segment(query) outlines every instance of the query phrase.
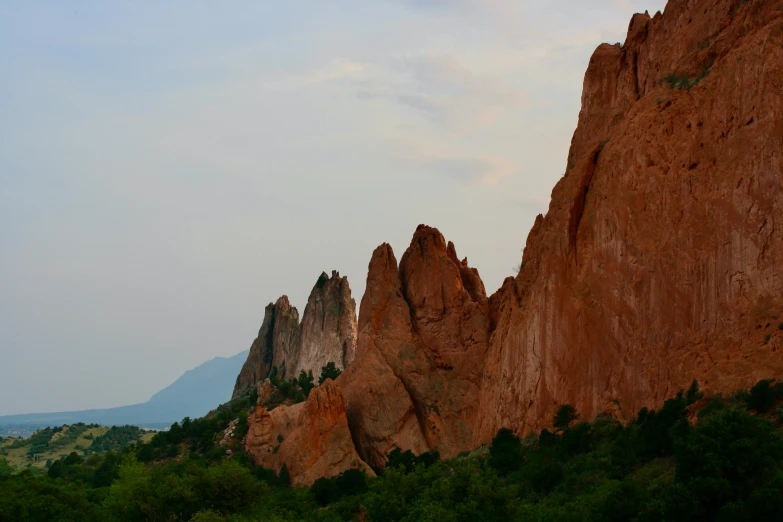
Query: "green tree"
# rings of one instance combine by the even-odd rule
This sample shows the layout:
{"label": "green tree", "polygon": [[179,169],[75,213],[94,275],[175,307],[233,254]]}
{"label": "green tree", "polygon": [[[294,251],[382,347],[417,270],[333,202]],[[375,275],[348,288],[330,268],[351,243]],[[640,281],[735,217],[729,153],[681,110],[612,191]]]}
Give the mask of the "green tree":
{"label": "green tree", "polygon": [[280,470],[278,477],[278,484],[282,487],[290,487],[291,483],[290,475],[286,464],[284,463]]}
{"label": "green tree", "polygon": [[314,378],[311,370],[306,373],[302,370],[297,380],[298,381],[298,385],[302,391],[302,392],[305,397],[309,396],[310,391],[314,388]]}
{"label": "green tree", "polygon": [[341,370],[337,369],[337,368],[334,362],[329,362],[322,368],[321,373],[319,380],[319,385],[323,384],[327,379],[335,379],[341,374]]}
{"label": "green tree", "polygon": [[339,491],[341,496],[350,496],[364,494],[368,489],[367,478],[364,472],[357,469],[349,469],[344,472],[334,479],[335,484]]}
{"label": "green tree", "polygon": [[558,409],[554,417],[553,425],[558,430],[564,430],[568,428],[570,424],[580,417],[575,408],[569,404],[565,404]]}
{"label": "green tree", "polygon": [[11,476],[13,472],[13,470],[4,457],[0,457],[0,481],[1,481]]}
{"label": "green tree", "polygon": [[[781,459],[783,459],[783,442],[770,422],[741,411],[727,410],[715,414],[689,432],[687,437],[676,445],[675,456],[677,464],[676,479],[694,499],[688,501],[697,516],[708,520],[723,519],[736,512],[739,506],[745,506],[744,511],[753,520],[763,519],[764,512],[769,510],[769,498],[778,499],[772,503],[783,508],[783,482],[780,478]],[[676,504],[670,507],[669,513],[681,510],[682,506]]]}
{"label": "green tree", "polygon": [[686,404],[689,405],[693,404],[702,398],[703,394],[700,390],[698,382],[696,379],[694,379],[686,393]]}
{"label": "green tree", "polygon": [[310,493],[319,505],[324,506],[330,504],[338,499],[340,495],[340,493],[333,479],[323,477],[316,480],[310,488]]}
{"label": "green tree", "polygon": [[54,461],[47,471],[48,476],[53,479],[62,478],[64,475],[64,467],[62,461],[58,460],[59,461]]}
{"label": "green tree", "polygon": [[767,413],[774,403],[783,393],[783,387],[779,386],[773,386],[774,380],[762,380],[752,387],[747,398],[747,404],[749,409],[754,410],[760,413]]}
{"label": "green tree", "polygon": [[490,454],[489,461],[489,465],[501,475],[505,475],[518,470],[521,466],[524,457],[520,438],[515,435],[509,428],[501,428],[493,439],[489,450]]}
{"label": "green tree", "polygon": [[199,473],[198,479],[193,487],[202,505],[225,515],[242,510],[253,502],[253,499],[263,494],[267,488],[255,480],[250,471],[232,459],[221,461],[208,467],[203,474]]}
{"label": "green tree", "polygon": [[121,463],[120,456],[112,452],[110,452],[105,455],[101,464],[95,471],[93,478],[93,487],[99,488],[102,487],[110,486],[113,481],[114,480],[119,477],[119,467]]}
{"label": "green tree", "polygon": [[104,506],[112,513],[117,520],[130,521],[142,521],[151,518],[151,512],[150,500],[155,495],[150,483],[150,478],[143,463],[137,461],[134,455],[126,457],[118,472],[119,478],[111,485],[108,496],[104,502]]}

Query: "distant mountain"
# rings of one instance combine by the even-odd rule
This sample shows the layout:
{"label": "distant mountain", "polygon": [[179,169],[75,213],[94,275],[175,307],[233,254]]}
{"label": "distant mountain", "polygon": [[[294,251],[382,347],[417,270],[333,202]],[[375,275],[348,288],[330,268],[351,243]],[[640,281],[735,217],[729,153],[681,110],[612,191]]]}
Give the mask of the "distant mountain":
{"label": "distant mountain", "polygon": [[0,416],[0,435],[25,435],[42,427],[78,423],[95,423],[107,426],[128,424],[146,428],[165,428],[187,416],[194,418],[201,417],[219,405],[230,400],[236,379],[248,354],[247,350],[229,358],[217,357],[186,372],[172,384],[156,393],[145,403],[112,408],[65,412]]}

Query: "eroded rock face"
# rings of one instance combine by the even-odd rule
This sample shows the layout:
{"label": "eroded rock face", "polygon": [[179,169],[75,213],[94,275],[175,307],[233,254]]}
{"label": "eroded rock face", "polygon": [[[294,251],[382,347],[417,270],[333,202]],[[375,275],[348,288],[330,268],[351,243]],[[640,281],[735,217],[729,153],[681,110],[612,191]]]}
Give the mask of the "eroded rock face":
{"label": "eroded rock face", "polygon": [[340,277],[338,272],[333,271],[331,279],[326,273],[322,273],[311,293],[304,311],[300,328],[301,348],[294,375],[298,375],[300,371],[312,372],[317,381],[323,367],[330,362],[334,362],[337,368],[342,369],[348,366],[354,359],[356,347],[357,331],[356,305],[351,293],[347,277]]}
{"label": "eroded rock face", "polygon": [[350,425],[361,456],[372,466],[383,466],[387,453],[395,448],[417,452],[437,450],[445,457],[455,456],[472,442],[472,422],[478,412],[478,393],[484,355],[487,348],[489,325],[488,301],[477,272],[458,260],[453,246],[436,229],[420,225],[398,267],[391,247],[385,244],[375,250],[370,263],[366,289],[360,309],[358,346],[356,360],[338,379],[344,389]]}
{"label": "eroded rock face", "polygon": [[[625,45],[599,46],[585,75],[582,109],[572,143],[566,175],[555,187],[547,217],[539,217],[528,238],[521,273],[490,299],[495,328],[485,366],[475,444],[487,442],[503,425],[523,433],[549,424],[558,404],[572,403],[587,419],[604,410],[627,420],[643,406],[654,407],[696,378],[706,390],[725,393],[783,373],[783,339],[776,327],[783,318],[783,14],[772,2],[698,1],[671,0],[663,15],[633,17]],[[704,76],[688,90],[660,82],[672,74],[691,79],[680,86]]]}
{"label": "eroded rock face", "polygon": [[296,365],[301,344],[299,334],[299,315],[295,307],[291,306],[288,297],[284,295],[276,303],[267,305],[261,328],[257,337],[252,344],[246,361],[237,379],[232,397],[240,396],[269,376],[272,368],[276,367],[280,372],[281,378],[292,372],[285,369]]}
{"label": "eroded rock face", "polygon": [[[399,264],[388,244],[373,252],[360,312],[355,360],[337,380],[345,400],[345,416],[357,454],[365,463],[381,468],[390,449],[437,450],[446,458],[490,441],[500,427],[510,427],[521,435],[550,425],[558,405],[571,404],[588,420],[602,411],[627,420],[644,407],[656,408],[695,378],[707,392],[728,392],[783,374],[783,242],[783,14],[774,2],[729,0],[671,0],[664,15],[634,15],[625,44],[597,48],[586,74],[579,123],[573,137],[566,173],[554,189],[547,217],[539,216],[528,236],[521,270],[488,299],[478,274],[435,229],[420,226]],[[305,430],[324,434],[323,427],[311,421],[321,402],[308,400],[308,409],[259,412],[257,442],[282,432],[284,425],[308,426],[290,440],[289,455],[310,444]],[[349,438],[341,436],[337,447],[347,448]]]}
{"label": "eroded rock face", "polygon": [[374,477],[372,469],[360,459],[354,447],[346,418],[345,401],[338,385],[328,379],[323,385],[312,390],[306,402],[290,406],[281,406],[269,412],[265,407],[259,407],[249,418],[249,429],[244,448],[257,464],[271,469],[280,470],[285,464],[294,486],[310,486],[317,478],[336,476],[349,469],[359,469]]}
{"label": "eroded rock face", "polygon": [[232,397],[238,397],[268,377],[273,368],[277,368],[279,377],[285,379],[297,377],[301,371],[312,372],[315,380],[319,378],[322,367],[331,361],[342,370],[354,359],[357,336],[357,324],[355,302],[352,298],[347,278],[333,271],[331,278],[322,272],[311,293],[300,325],[298,310],[290,304],[287,296],[282,296],[277,302],[266,307],[264,319],[257,339],[253,342],[248,357],[238,377]]}

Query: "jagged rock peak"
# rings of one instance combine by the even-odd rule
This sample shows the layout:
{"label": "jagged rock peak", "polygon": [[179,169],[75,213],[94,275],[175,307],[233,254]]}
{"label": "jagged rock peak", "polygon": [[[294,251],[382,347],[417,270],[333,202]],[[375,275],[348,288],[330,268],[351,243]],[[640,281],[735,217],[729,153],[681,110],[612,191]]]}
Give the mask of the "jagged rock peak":
{"label": "jagged rock peak", "polygon": [[291,406],[281,406],[269,412],[265,407],[258,407],[249,418],[249,428],[245,443],[246,450],[257,465],[278,470],[285,464],[294,486],[310,486],[317,478],[336,476],[349,469],[359,469],[374,477],[374,472],[358,455],[353,443],[346,416],[345,400],[339,386],[328,378],[321,386],[310,391],[307,401]]}
{"label": "jagged rock peak", "polygon": [[340,277],[339,272],[333,270],[331,279],[325,272],[321,274],[311,292],[300,323],[298,310],[292,306],[287,296],[283,295],[274,303],[266,306],[264,319],[258,336],[252,344],[248,358],[237,379],[233,396],[242,395],[268,376],[276,367],[278,376],[286,379],[298,376],[301,371],[312,372],[314,379],[318,379],[322,367],[332,361],[341,370],[351,363],[355,355],[357,332],[356,305],[351,293],[347,277]]}
{"label": "jagged rock peak", "polygon": [[395,448],[420,452],[435,449],[446,457],[458,454],[472,439],[471,419],[477,412],[478,387],[484,354],[487,348],[489,325],[487,300],[477,272],[458,260],[454,246],[448,244],[437,229],[421,225],[417,229],[398,267],[393,251],[387,243],[376,248],[369,263],[366,289],[360,309],[360,326],[356,360],[339,378],[346,401],[348,421],[360,456],[371,465],[381,468],[389,451]]}
{"label": "jagged rock peak", "polygon": [[302,371],[311,372],[317,380],[323,366],[332,361],[341,370],[349,365],[355,357],[357,333],[356,303],[352,297],[347,277],[341,277],[338,271],[332,271],[331,279],[326,273],[322,273],[311,292],[302,318],[301,331],[301,351],[295,370],[296,374]]}
{"label": "jagged rock peak", "polygon": [[299,323],[299,315],[297,309],[291,305],[287,296],[283,295],[277,301],[266,306],[264,317],[258,336],[252,343],[247,359],[237,378],[233,394],[234,397],[244,394],[258,383],[270,375],[273,368],[277,368],[281,377],[287,377],[289,373],[293,374],[293,370],[286,370],[297,361],[300,348]]}

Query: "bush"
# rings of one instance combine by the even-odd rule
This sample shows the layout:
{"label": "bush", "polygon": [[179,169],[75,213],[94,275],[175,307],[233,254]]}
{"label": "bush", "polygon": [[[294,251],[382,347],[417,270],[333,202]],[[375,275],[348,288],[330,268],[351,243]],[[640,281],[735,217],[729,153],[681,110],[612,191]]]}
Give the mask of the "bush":
{"label": "bush", "polygon": [[367,478],[364,472],[356,469],[349,469],[344,472],[335,479],[336,486],[341,496],[350,496],[364,494],[368,489],[367,482]]}
{"label": "bush", "polygon": [[783,382],[773,386],[774,381],[769,379],[760,381],[752,387],[746,400],[748,408],[759,413],[764,413],[768,412],[777,399],[783,398]]}
{"label": "bush", "polygon": [[556,412],[553,423],[554,427],[559,430],[563,430],[569,427],[571,423],[578,419],[579,415],[574,407],[569,404],[567,404],[560,407]]}
{"label": "bush", "polygon": [[703,398],[703,393],[700,391],[698,381],[694,379],[686,393],[686,404],[689,405],[693,404],[702,398]]}
{"label": "bush", "polygon": [[562,435],[560,441],[559,446],[566,455],[573,456],[588,452],[591,448],[593,437],[590,423],[582,422],[571,428],[565,430]]}
{"label": "bush", "polygon": [[321,373],[319,380],[319,385],[323,384],[327,379],[335,380],[341,374],[341,370],[337,369],[334,362],[330,362],[322,368]]}
{"label": "bush", "polygon": [[763,498],[768,490],[776,499],[772,504],[783,509],[783,483],[778,479],[783,450],[783,442],[768,421],[741,411],[729,410],[714,415],[691,431],[677,447],[675,454],[677,463],[676,482],[690,495],[678,494],[679,501],[669,511],[682,510],[682,499],[687,497],[688,511],[698,518],[710,520],[723,519],[731,513],[736,513],[739,505],[745,505],[744,512],[752,520],[761,520],[770,506]]}
{"label": "bush", "polygon": [[329,478],[319,478],[314,482],[309,491],[319,505],[325,506],[335,501],[341,496],[337,486],[333,480]]}
{"label": "bush", "polygon": [[511,473],[520,469],[524,456],[521,441],[509,428],[501,428],[493,440],[490,449],[489,465],[501,475],[505,475]]}

